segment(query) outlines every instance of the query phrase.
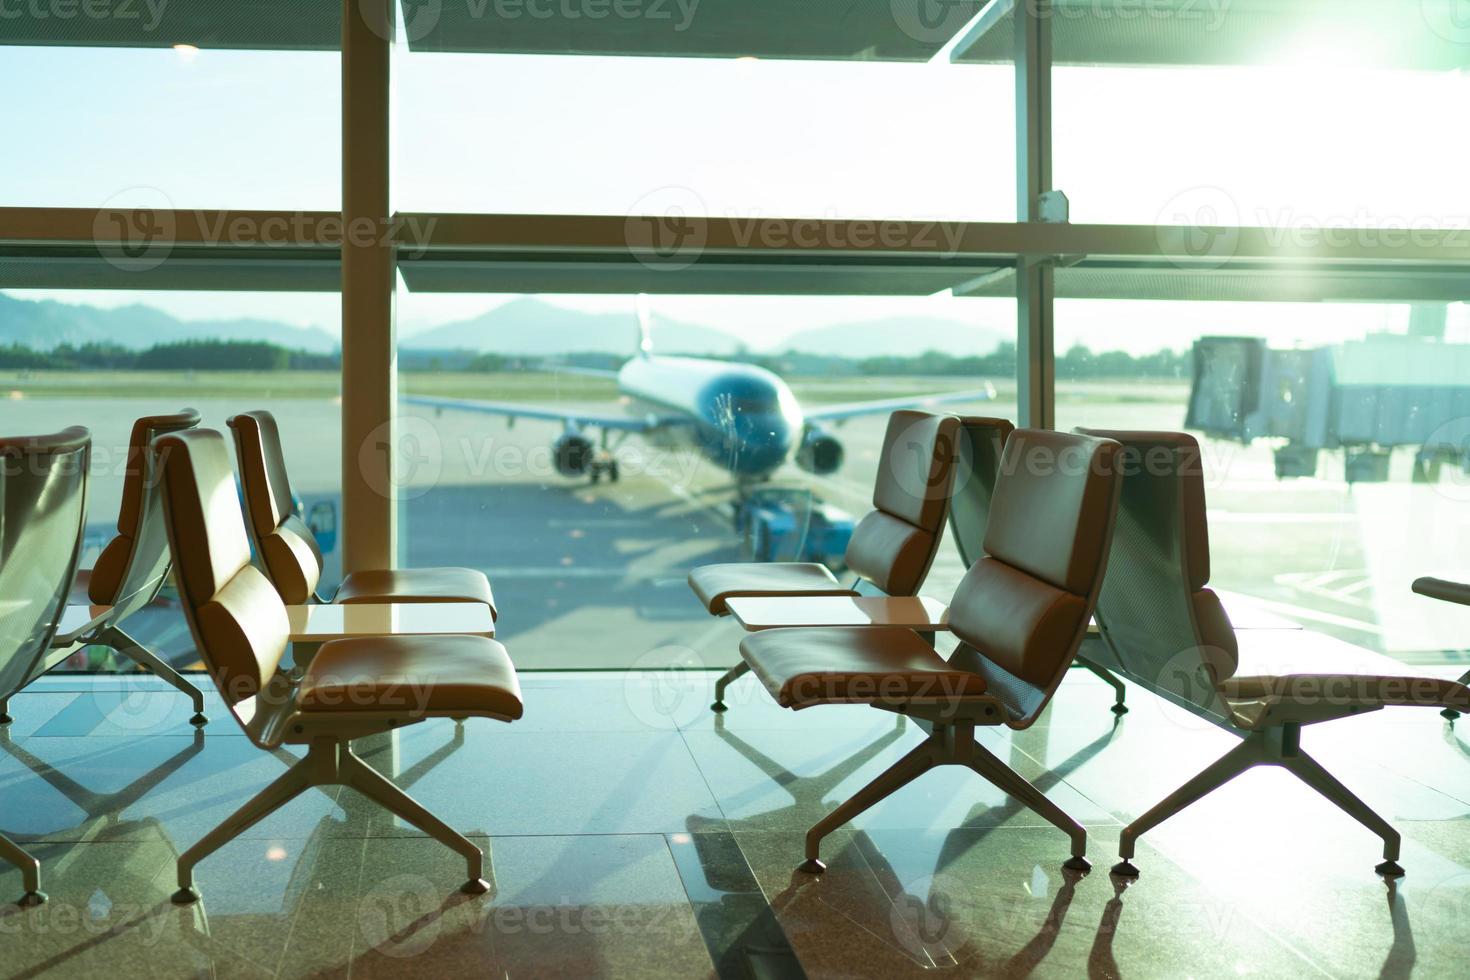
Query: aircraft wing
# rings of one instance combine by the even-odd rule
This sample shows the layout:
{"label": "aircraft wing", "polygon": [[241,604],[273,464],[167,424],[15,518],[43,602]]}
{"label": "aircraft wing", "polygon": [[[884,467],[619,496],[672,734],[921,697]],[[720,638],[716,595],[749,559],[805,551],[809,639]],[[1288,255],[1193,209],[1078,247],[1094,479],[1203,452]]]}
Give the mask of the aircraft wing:
{"label": "aircraft wing", "polygon": [[903,397],[864,402],[839,404],[803,409],[803,414],[808,421],[839,421],[864,415],[881,414],[907,408],[925,408],[934,405],[995,400],[996,394],[995,387],[987,382],[984,388],[934,394]]}
{"label": "aircraft wing", "polygon": [[400,399],[403,403],[425,407],[466,411],[500,416],[509,419],[523,418],[560,422],[580,427],[585,426],[638,433],[645,433],[656,429],[686,422],[682,417],[663,417],[651,415],[640,417],[622,414],[564,411],[513,403],[419,396],[405,396]]}

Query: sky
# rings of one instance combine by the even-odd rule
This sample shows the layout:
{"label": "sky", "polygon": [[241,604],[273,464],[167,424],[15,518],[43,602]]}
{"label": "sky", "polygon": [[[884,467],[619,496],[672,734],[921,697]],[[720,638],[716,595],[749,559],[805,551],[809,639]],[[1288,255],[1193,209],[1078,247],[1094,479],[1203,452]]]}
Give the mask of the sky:
{"label": "sky", "polygon": [[[1009,66],[427,54],[402,51],[395,57],[393,206],[400,210],[627,214],[654,211],[672,200],[713,215],[1005,220],[1014,218],[1013,88]],[[1073,221],[1155,224],[1217,216],[1221,224],[1470,227],[1470,186],[1462,171],[1470,152],[1470,127],[1462,125],[1470,82],[1462,73],[1363,71],[1316,64],[1306,47],[1297,63],[1281,68],[1057,68],[1054,81],[1055,184],[1070,196]],[[0,90],[9,93],[0,118],[14,139],[0,155],[0,205],[205,207],[332,210],[340,207],[339,66],[336,53],[33,48],[0,46]],[[1403,308],[1303,304],[1196,304],[1060,302],[1058,341],[1148,351],[1216,329],[1306,342],[1402,325]],[[910,313],[1010,327],[1011,303],[942,297],[653,297],[655,314],[721,328],[767,348],[798,329]],[[106,305],[143,301],[185,318],[263,316],[339,332],[336,294],[244,294],[26,290],[13,295]],[[400,290],[399,325],[402,335],[483,312],[510,296],[413,294]],[[626,296],[556,296],[549,301],[592,310],[633,309]]]}

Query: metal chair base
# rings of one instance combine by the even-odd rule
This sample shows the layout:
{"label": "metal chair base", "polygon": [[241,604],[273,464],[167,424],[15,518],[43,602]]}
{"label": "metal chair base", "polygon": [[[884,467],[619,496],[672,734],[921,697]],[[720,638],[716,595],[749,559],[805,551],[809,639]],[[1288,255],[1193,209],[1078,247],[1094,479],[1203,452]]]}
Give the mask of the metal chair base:
{"label": "metal chair base", "polygon": [[805,842],[805,861],[798,869],[808,873],[818,873],[826,868],[819,858],[820,844],[823,838],[931,769],[943,765],[965,765],[1069,835],[1073,857],[1064,866],[1074,870],[1087,870],[1092,866],[1085,860],[1087,837],[1085,829],[1046,797],[1040,790],[975,741],[973,724],[936,725],[927,739],[826,816],[808,831]]}
{"label": "metal chair base", "polygon": [[1124,860],[1113,869],[1115,874],[1136,877],[1139,871],[1130,863],[1138,837],[1251,768],[1266,765],[1284,768],[1383,840],[1383,862],[1377,868],[1379,874],[1392,877],[1402,876],[1405,872],[1397,863],[1401,841],[1400,834],[1385,820],[1350,791],[1315,760],[1299,748],[1300,725],[1294,723],[1247,733],[1240,744],[1195,776],[1124,829],[1120,836],[1119,856]]}
{"label": "metal chair base", "polygon": [[728,710],[724,700],[724,695],[728,685],[751,670],[749,664],[742,660],[719,678],[715,685],[715,698],[711,706],[711,711],[722,712]]}
{"label": "metal chair base", "polygon": [[346,740],[321,737],[312,741],[305,756],[181,855],[178,861],[178,891],[172,896],[175,904],[191,904],[201,897],[193,881],[193,869],[200,861],[308,789],[325,785],[339,785],[351,788],[462,855],[467,860],[468,880],[460,889],[468,894],[484,894],[490,887],[483,877],[484,855],[475,844],[436,817],[396,785],[357,757]]}

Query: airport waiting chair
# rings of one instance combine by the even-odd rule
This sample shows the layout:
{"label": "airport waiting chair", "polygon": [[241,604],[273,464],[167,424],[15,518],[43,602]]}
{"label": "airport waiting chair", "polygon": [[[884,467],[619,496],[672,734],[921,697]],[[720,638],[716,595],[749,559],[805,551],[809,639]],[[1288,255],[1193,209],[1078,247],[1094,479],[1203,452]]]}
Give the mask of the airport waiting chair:
{"label": "airport waiting chair", "polygon": [[1122,830],[1116,875],[1131,878],[1139,874],[1132,861],[1139,836],[1254,766],[1277,766],[1290,772],[1384,840],[1383,861],[1375,870],[1385,877],[1399,877],[1400,834],[1300,747],[1301,727],[1398,705],[1465,708],[1470,691],[1456,682],[1424,676],[1406,676],[1404,664],[1307,630],[1234,630],[1216,594],[1208,587],[1210,564],[1202,458],[1196,439],[1184,433],[1079,430],[1122,443],[1123,490],[1111,557],[1096,615],[1104,643],[1105,667],[1241,738],[1241,743]]}
{"label": "airport waiting chair", "polygon": [[[1470,584],[1463,583],[1432,577],[1422,577],[1412,582],[1412,591],[1427,597],[1462,605],[1470,606]],[[1448,720],[1453,721],[1460,717],[1460,711],[1447,707],[1440,713]],[[1463,685],[1470,685],[1470,670],[1457,679]]]}
{"label": "airport waiting chair", "polygon": [[[983,546],[995,484],[1005,441],[1014,426],[1006,419],[975,417],[962,419],[957,446],[954,483],[949,509],[950,530],[965,567],[971,567],[984,553]],[[1094,663],[1080,660],[1074,664],[1090,671],[1114,690],[1114,703],[1110,711],[1119,716],[1127,713],[1125,684],[1109,672]]]}
{"label": "airport waiting chair", "polygon": [[238,414],[226,420],[233,432],[250,533],[264,571],[286,604],[304,604],[313,601],[344,603],[445,602],[484,602],[494,618],[497,612],[489,580],[479,570],[453,567],[354,571],[346,576],[330,599],[316,592],[323,569],[323,558],[314,535],[295,510],[277,424],[272,414],[264,410]]}
{"label": "airport waiting chair", "polygon": [[1116,442],[1044,430],[1018,429],[1007,440],[992,502],[983,555],[969,570],[952,596],[948,619],[959,646],[945,659],[916,631],[893,628],[806,628],[766,630],[749,635],[741,645],[741,656],[779,704],[796,711],[823,704],[863,704],[913,717],[931,731],[927,739],[808,831],[802,871],[821,873],[820,842],[828,834],[937,765],[966,765],[1069,835],[1072,855],[1065,867],[1086,870],[1086,830],[974,738],[976,726],[1030,727],[1043,711],[1069,667],[1084,636],[1101,587],[1118,498]]}
{"label": "airport waiting chair", "polygon": [[[709,613],[727,616],[726,599],[742,596],[790,596],[859,595],[865,589],[895,596],[917,595],[936,554],[941,540],[954,469],[956,437],[961,424],[956,417],[902,409],[889,416],[873,493],[873,509],[854,529],[845,554],[845,564],[855,577],[851,586],[843,586],[825,564],[797,562],[755,562],[710,564],[693,569],[688,578],[689,585]],[[724,693],[728,685],[750,669],[743,661],[717,680],[712,710],[725,711]]]}
{"label": "airport waiting chair", "polygon": [[325,642],[298,679],[280,669],[289,629],[283,598],[253,564],[223,435],[212,430],[198,429],[162,436],[153,444],[162,480],[167,529],[185,611],[196,645],[219,691],[246,735],[262,750],[275,750],[286,744],[306,745],[306,756],[179,857],[177,903],[198,899],[192,871],[199,861],[310,787],[335,784],[350,787],[464,856],[469,868],[466,893],[484,893],[482,851],[361,760],[353,751],[352,740],[438,717],[487,717],[510,722],[522,716],[523,706],[516,672],[503,646],[484,637],[447,635],[355,638]]}
{"label": "airport waiting chair", "polygon": [[[52,435],[21,437],[0,437],[0,704],[53,666],[58,656],[53,643],[75,576],[85,528],[87,481],[91,447],[91,435],[84,427],[73,427]],[[0,857],[21,869],[25,891],[21,905],[35,905],[46,901],[40,886],[40,863],[8,838],[0,834]]]}
{"label": "airport waiting chair", "polygon": [[138,418],[132,427],[125,462],[123,489],[115,537],[105,546],[91,569],[78,573],[77,588],[84,587],[91,606],[106,607],[103,614],[63,639],[66,644],[102,645],[141,666],[190,698],[195,712],[190,723],[200,727],[207,723],[202,692],[171,665],[164,661],[124,630],[121,624],[134,613],[152,603],[169,578],[170,563],[160,495],[149,448],[155,436],[196,427],[201,419],[195,410],[186,408],[175,414]]}
{"label": "airport waiting chair", "polygon": [[[148,446],[155,435],[197,426],[200,416],[190,408],[176,415],[142,417],[133,424],[125,461],[123,490],[116,535],[100,554],[92,569],[79,571],[71,592],[81,591],[91,605],[103,608],[99,615],[67,633],[53,635],[47,669],[62,660],[81,645],[102,645],[149,671],[191,698],[195,713],[190,722],[198,727],[207,723],[202,692],[174,668],[122,629],[123,621],[152,602],[168,579],[169,559],[158,492],[148,456]],[[0,725],[9,724],[8,702],[10,695],[0,697]]]}

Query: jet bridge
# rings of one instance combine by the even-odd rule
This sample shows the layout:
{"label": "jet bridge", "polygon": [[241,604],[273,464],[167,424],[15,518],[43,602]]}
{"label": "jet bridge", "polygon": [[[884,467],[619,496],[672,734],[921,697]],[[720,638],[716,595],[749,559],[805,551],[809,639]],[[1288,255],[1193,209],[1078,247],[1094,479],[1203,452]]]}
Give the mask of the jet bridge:
{"label": "jet bridge", "polygon": [[1321,450],[1343,450],[1348,483],[1387,481],[1392,450],[1402,447],[1415,451],[1414,479],[1433,482],[1446,460],[1470,472],[1470,345],[1417,336],[1373,335],[1363,340],[1311,349],[1276,349],[1260,338],[1215,336],[1198,339],[1193,347],[1193,379],[1185,426],[1210,436],[1248,444],[1257,439],[1274,439],[1277,477],[1314,477]]}

